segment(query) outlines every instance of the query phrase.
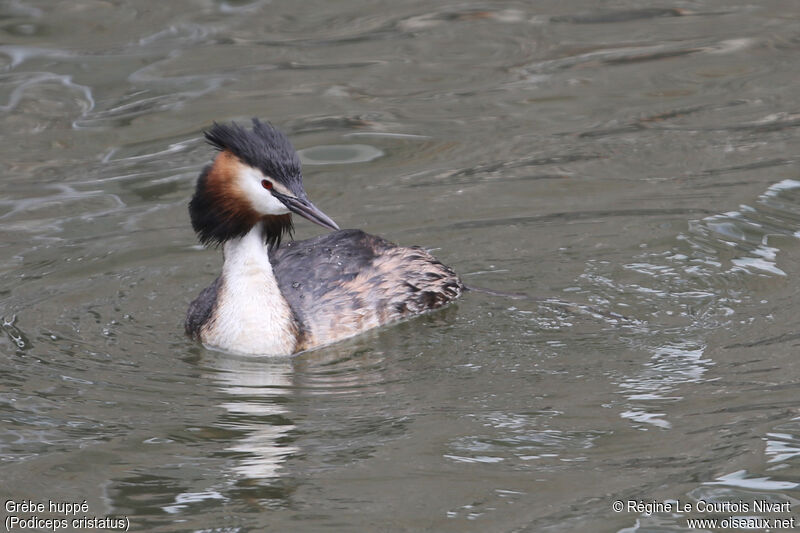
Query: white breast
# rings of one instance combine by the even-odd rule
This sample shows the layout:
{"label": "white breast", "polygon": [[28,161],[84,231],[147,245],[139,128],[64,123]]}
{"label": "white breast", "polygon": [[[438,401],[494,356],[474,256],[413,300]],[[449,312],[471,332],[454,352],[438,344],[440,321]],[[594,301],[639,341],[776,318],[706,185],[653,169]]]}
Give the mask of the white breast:
{"label": "white breast", "polygon": [[226,242],[224,246],[224,261],[221,285],[213,316],[200,332],[200,338],[207,345],[228,351],[258,355],[291,355],[297,345],[296,328],[291,310],[280,291],[273,273],[260,227],[256,227],[243,237]]}

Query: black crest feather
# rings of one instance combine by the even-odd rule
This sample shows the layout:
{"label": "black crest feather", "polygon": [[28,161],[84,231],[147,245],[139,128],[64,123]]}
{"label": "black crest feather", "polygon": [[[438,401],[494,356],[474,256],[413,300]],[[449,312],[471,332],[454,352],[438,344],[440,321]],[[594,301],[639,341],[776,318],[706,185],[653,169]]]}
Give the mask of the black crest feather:
{"label": "black crest feather", "polygon": [[218,150],[228,150],[246,164],[259,169],[266,175],[292,189],[292,185],[301,183],[302,178],[300,158],[287,136],[269,123],[252,118],[253,128],[249,130],[235,123],[227,124],[214,123],[212,127],[204,133],[206,140]]}

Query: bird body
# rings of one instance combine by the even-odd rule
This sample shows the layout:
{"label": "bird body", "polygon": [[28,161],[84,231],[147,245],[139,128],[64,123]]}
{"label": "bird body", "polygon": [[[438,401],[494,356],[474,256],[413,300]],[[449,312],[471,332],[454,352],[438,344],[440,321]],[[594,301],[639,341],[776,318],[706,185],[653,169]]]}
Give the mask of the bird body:
{"label": "bird body", "polygon": [[[209,346],[238,353],[265,355],[287,355],[329,344],[375,327],[442,307],[459,296],[465,287],[454,272],[420,247],[402,247],[359,230],[339,230],[335,223],[309,201],[302,186],[299,158],[286,137],[272,126],[253,119],[253,130],[216,124],[205,136],[220,152],[213,163],[201,172],[190,208],[193,226],[202,242],[222,244],[224,260],[222,274],[191,303],[185,320],[186,333]],[[282,236],[291,230],[290,211],[335,231],[315,238],[281,244]]]}

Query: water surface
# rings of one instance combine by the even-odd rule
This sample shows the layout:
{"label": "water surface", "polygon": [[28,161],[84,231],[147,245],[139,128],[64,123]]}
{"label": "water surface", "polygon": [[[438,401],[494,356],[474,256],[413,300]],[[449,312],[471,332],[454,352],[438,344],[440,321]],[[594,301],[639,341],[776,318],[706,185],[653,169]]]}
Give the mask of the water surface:
{"label": "water surface", "polygon": [[[106,1],[16,2],[0,5],[0,358],[0,494],[4,500],[87,501],[91,516],[128,516],[133,531],[686,531],[686,513],[613,512],[613,500],[800,502],[800,419],[798,395],[800,228],[800,100],[796,86],[800,12],[793,1],[679,1],[644,6],[639,2],[329,2]],[[446,310],[293,358],[251,358],[209,351],[183,337],[185,307],[220,269],[220,253],[197,246],[185,210],[196,176],[212,154],[200,135],[213,121],[246,120],[254,115],[271,121],[288,133],[303,156],[306,187],[313,201],[345,228],[357,227],[403,244],[426,246],[473,285],[534,294],[539,300],[513,300],[473,292]],[[322,230],[299,220],[296,237],[314,236]]]}

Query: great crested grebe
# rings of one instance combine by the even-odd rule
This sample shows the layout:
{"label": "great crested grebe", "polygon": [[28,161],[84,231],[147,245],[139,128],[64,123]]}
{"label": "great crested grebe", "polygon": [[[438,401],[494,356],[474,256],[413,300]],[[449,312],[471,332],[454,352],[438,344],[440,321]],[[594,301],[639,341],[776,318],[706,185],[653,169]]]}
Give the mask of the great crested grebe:
{"label": "great crested grebe", "polygon": [[[402,247],[359,230],[339,230],[337,224],[310,202],[303,187],[300,158],[287,137],[273,126],[254,118],[251,131],[236,124],[214,124],[204,138],[219,151],[213,162],[201,171],[189,209],[192,225],[202,244],[223,245],[223,273],[189,305],[185,325],[187,334],[209,346],[244,354],[288,355],[344,339],[381,325],[441,307],[459,297],[465,287],[455,272],[420,247]],[[281,243],[281,238],[292,230],[291,212],[335,231],[309,240]]]}

